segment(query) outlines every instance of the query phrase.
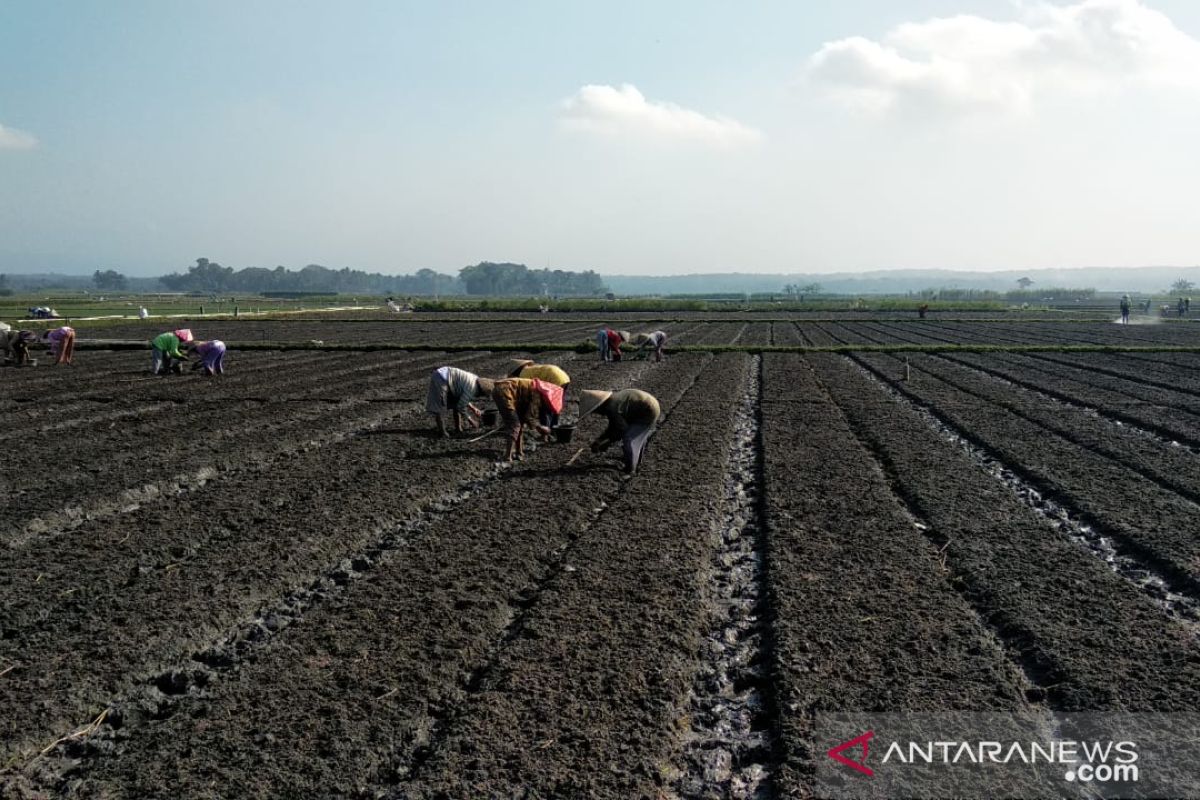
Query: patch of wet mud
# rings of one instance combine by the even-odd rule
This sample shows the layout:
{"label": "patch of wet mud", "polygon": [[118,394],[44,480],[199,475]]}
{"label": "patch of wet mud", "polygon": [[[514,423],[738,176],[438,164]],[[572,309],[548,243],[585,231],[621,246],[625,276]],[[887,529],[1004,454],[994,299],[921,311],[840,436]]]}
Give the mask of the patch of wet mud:
{"label": "patch of wet mud", "polygon": [[767,682],[765,655],[763,527],[761,503],[761,452],[759,402],[761,358],[756,356],[752,361],[746,388],[737,416],[725,490],[725,512],[718,524],[719,545],[711,566],[706,595],[702,600],[711,610],[712,625],[703,642],[700,657],[702,667],[687,698],[681,763],[668,797],[690,800],[694,798],[768,798],[773,746],[771,707],[764,688]]}

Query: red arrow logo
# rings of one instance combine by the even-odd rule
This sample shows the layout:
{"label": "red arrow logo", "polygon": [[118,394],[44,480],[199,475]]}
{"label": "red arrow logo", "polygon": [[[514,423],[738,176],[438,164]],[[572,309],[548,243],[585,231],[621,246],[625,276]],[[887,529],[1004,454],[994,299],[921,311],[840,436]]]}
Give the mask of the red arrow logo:
{"label": "red arrow logo", "polygon": [[[864,774],[870,777],[874,775],[874,771],[865,765],[869,755],[869,742],[874,736],[874,731],[869,731],[861,735],[834,747],[827,751],[827,755],[840,763]],[[854,761],[842,755],[843,751],[854,748],[861,745],[862,751],[862,761]]]}

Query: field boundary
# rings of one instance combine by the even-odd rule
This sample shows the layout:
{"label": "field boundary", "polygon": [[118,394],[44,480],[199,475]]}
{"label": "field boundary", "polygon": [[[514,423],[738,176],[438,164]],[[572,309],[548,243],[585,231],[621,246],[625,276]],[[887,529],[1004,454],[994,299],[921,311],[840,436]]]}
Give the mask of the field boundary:
{"label": "field boundary", "polygon": [[[695,352],[760,354],[765,353],[832,353],[847,354],[859,352],[898,353],[1200,353],[1200,345],[1038,344],[864,344],[845,343],[828,345],[785,345],[753,344],[741,345],[711,344],[678,345],[664,349],[665,354]],[[225,342],[230,350],[365,352],[395,351],[430,352],[506,352],[571,351],[579,353],[596,352],[593,342],[498,342],[446,343],[440,344],[387,342],[365,343],[326,343],[319,340],[301,341],[230,341]],[[152,347],[148,340],[123,340],[85,339],[78,342],[75,349],[90,350],[148,350]]]}

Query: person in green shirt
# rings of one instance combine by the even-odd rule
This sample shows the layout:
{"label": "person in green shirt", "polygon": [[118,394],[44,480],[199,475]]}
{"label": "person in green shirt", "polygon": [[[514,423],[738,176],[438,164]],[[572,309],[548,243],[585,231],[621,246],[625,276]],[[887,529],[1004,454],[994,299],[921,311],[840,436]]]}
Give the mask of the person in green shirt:
{"label": "person in green shirt", "polygon": [[193,337],[189,329],[181,329],[176,331],[163,333],[152,340],[152,374],[158,375],[171,373],[177,359],[179,362],[186,361],[188,357],[181,350],[181,345],[192,341]]}

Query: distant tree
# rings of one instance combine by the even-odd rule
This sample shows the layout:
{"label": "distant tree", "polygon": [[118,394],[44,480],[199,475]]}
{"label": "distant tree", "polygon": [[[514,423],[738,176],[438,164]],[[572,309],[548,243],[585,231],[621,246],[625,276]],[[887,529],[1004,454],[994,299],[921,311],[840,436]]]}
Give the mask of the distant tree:
{"label": "distant tree", "polygon": [[519,295],[532,296],[545,292],[559,296],[596,296],[607,291],[599,275],[593,271],[575,272],[560,270],[531,270],[522,264],[482,262],[460,269],[459,276],[468,295],[491,296]]}
{"label": "distant tree", "polygon": [[822,284],[815,282],[807,284],[800,288],[801,293],[805,295],[812,294],[818,294],[823,290]]}
{"label": "distant tree", "polygon": [[7,296],[12,294],[13,290],[10,288],[7,275],[0,273],[0,295]]}
{"label": "distant tree", "polygon": [[167,288],[178,291],[194,291],[214,293],[223,292],[230,290],[234,272],[233,268],[224,267],[205,258],[199,258],[194,266],[190,267],[185,274],[173,273],[159,279]]}
{"label": "distant tree", "polygon": [[98,269],[93,274],[93,282],[97,289],[105,290],[120,291],[126,290],[128,286],[127,278],[123,274],[111,269],[102,271]]}
{"label": "distant tree", "polygon": [[1019,279],[1018,278],[1017,283],[1021,290],[1028,290],[1030,286],[1034,284],[1033,280],[1027,277],[1023,277]]}
{"label": "distant tree", "polygon": [[1171,292],[1174,293],[1181,294],[1190,291],[1194,288],[1195,284],[1188,280],[1182,278],[1175,281],[1171,286]]}

